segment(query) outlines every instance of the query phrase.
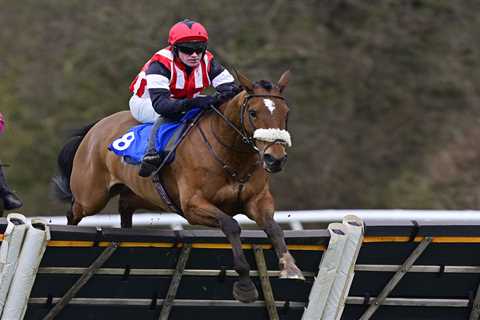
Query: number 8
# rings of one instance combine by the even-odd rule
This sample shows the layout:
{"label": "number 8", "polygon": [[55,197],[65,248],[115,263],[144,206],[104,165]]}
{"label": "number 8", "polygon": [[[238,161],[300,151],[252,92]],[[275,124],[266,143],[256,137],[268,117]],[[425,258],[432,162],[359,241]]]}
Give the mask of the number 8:
{"label": "number 8", "polygon": [[133,141],[134,139],[134,133],[132,132],[128,132],[121,137],[115,140],[112,144],[113,147],[117,150],[122,151],[127,149]]}

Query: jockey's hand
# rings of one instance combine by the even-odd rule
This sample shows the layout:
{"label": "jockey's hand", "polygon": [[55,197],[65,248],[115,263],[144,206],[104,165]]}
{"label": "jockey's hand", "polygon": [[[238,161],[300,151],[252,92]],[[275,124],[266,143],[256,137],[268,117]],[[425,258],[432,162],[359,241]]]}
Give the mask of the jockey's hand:
{"label": "jockey's hand", "polygon": [[230,91],[220,92],[216,94],[217,104],[220,105],[231,99],[238,94],[241,90],[239,87],[233,87]]}
{"label": "jockey's hand", "polygon": [[193,108],[199,108],[206,109],[213,105],[215,106],[217,102],[217,98],[213,96],[199,96],[201,97],[197,97],[190,99],[189,106]]}
{"label": "jockey's hand", "polygon": [[235,96],[236,95],[242,91],[243,91],[243,88],[239,86],[235,85],[234,85],[232,89],[233,96]]}

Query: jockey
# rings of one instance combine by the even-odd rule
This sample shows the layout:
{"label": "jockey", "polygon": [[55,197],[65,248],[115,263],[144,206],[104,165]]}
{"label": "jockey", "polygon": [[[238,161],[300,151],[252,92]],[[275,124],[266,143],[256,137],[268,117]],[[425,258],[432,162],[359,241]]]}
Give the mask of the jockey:
{"label": "jockey", "polygon": [[[3,201],[4,209],[9,210],[20,208],[22,204],[21,200],[13,193],[9,187],[6,182],[5,176],[4,176],[1,163],[0,164],[0,200]],[[0,134],[4,131],[5,122],[2,114],[0,112]]]}
{"label": "jockey", "polygon": [[[133,94],[129,102],[130,109],[133,117],[141,123],[155,122],[150,135],[148,149],[143,159],[139,174],[144,177],[150,176],[162,162],[166,153],[159,155],[154,147],[158,129],[161,123],[179,120],[184,113],[193,108],[208,109],[211,104],[217,106],[233,97],[240,91],[232,76],[214,57],[212,53],[207,50],[208,34],[205,28],[200,23],[187,19],[173,25],[169,32],[169,46],[158,51],[148,60],[130,86],[130,90]],[[216,93],[212,96],[200,96],[201,91],[211,86],[215,87]]]}

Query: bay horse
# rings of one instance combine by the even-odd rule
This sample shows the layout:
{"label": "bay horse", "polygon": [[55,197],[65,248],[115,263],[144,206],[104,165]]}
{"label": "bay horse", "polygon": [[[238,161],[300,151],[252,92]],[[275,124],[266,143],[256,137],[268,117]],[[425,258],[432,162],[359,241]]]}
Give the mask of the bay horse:
{"label": "bay horse", "polygon": [[[238,72],[237,77],[244,90],[212,112],[205,113],[177,148],[174,161],[159,172],[170,198],[190,224],[220,228],[226,236],[232,247],[234,268],[239,275],[239,280],[233,284],[233,297],[242,302],[254,302],[258,297],[258,293],[249,275],[250,267],[244,255],[240,240],[241,228],[233,216],[238,213],[243,213],[253,220],[270,238],[279,261],[280,278],[304,279],[286,245],[282,229],[274,219],[274,200],[269,188],[270,174],[282,170],[287,158],[286,147],[292,143],[287,129],[288,106],[282,94],[288,83],[289,71],[285,71],[276,84],[263,80],[254,83]],[[151,178],[143,178],[138,175],[138,166],[126,164],[121,158],[108,150],[108,145],[138,123],[126,110],[109,116],[92,125],[86,127],[68,141],[60,152],[58,159],[61,175],[54,178],[57,193],[73,204],[67,215],[69,225],[77,225],[83,217],[93,215],[101,211],[113,196],[119,194],[119,210],[122,227],[132,227],[132,214],[138,209],[158,211],[171,211],[159,194]]]}

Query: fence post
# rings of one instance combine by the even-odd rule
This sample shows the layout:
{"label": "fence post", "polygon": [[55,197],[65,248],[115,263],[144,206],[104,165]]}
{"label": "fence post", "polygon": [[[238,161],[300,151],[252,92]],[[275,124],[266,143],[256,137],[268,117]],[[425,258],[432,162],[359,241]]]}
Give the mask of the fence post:
{"label": "fence post", "polygon": [[302,320],[331,320],[340,319],[349,289],[353,280],[353,275],[355,263],[363,240],[363,224],[362,220],[354,216],[345,216],[342,223],[331,223],[328,227],[330,234],[330,239],[328,247],[322,258],[317,276],[310,292],[308,305],[302,317]]}
{"label": "fence post", "polygon": [[6,300],[2,315],[2,320],[10,320],[23,319],[27,308],[29,296],[35,280],[36,274],[50,237],[49,227],[47,226],[46,222],[40,219],[32,219],[28,225],[28,229],[25,236],[19,257],[15,273]]}

